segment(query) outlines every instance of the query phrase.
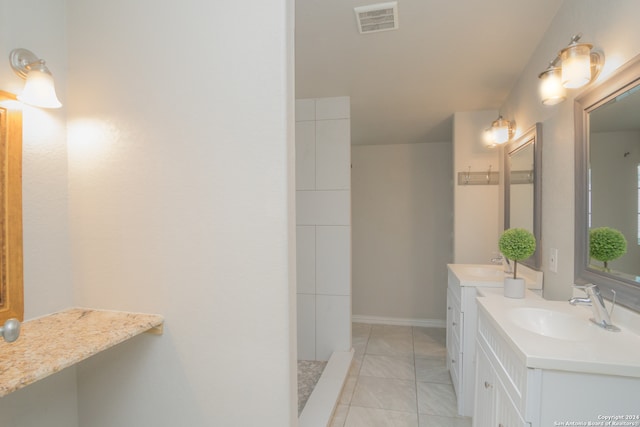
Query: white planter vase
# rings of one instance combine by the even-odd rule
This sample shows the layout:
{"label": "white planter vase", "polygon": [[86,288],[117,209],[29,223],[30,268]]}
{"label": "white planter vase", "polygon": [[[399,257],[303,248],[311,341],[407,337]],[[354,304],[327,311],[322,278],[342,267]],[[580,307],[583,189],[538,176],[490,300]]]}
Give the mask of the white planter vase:
{"label": "white planter vase", "polygon": [[524,298],[525,294],[525,280],[522,278],[504,278],[504,296],[510,298]]}

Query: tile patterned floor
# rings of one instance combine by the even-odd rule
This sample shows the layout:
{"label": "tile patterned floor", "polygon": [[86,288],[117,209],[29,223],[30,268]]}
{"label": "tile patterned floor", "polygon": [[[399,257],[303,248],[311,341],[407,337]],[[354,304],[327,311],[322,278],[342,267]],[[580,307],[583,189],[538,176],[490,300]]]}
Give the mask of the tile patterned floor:
{"label": "tile patterned floor", "polygon": [[363,324],[353,323],[353,334],[354,360],[330,427],[471,427],[471,418],[456,417],[456,399],[446,365],[445,329]]}

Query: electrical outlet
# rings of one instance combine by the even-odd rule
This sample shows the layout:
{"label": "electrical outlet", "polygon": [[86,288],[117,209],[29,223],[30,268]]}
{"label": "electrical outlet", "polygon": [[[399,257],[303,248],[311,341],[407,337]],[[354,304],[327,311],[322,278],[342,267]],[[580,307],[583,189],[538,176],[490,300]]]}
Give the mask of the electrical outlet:
{"label": "electrical outlet", "polygon": [[549,270],[552,272],[557,273],[558,269],[558,249],[554,248],[550,248],[549,265]]}

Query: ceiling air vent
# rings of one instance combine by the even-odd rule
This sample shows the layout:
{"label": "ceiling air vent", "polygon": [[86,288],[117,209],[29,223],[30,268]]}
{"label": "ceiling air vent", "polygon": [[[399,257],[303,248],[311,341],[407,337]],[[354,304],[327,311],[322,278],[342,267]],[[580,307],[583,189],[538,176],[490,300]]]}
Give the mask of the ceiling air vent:
{"label": "ceiling air vent", "polygon": [[360,34],[392,30],[398,29],[397,1],[388,2],[354,8],[357,19]]}

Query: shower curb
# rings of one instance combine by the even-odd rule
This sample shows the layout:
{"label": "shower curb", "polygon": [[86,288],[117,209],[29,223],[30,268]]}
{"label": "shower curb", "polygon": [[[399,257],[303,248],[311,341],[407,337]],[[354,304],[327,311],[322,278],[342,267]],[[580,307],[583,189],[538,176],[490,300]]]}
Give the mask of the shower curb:
{"label": "shower curb", "polygon": [[353,349],[345,352],[334,352],[331,356],[323,372],[300,415],[299,420],[299,427],[326,427],[330,424],[332,416],[340,397],[341,392],[348,375],[354,355]]}

